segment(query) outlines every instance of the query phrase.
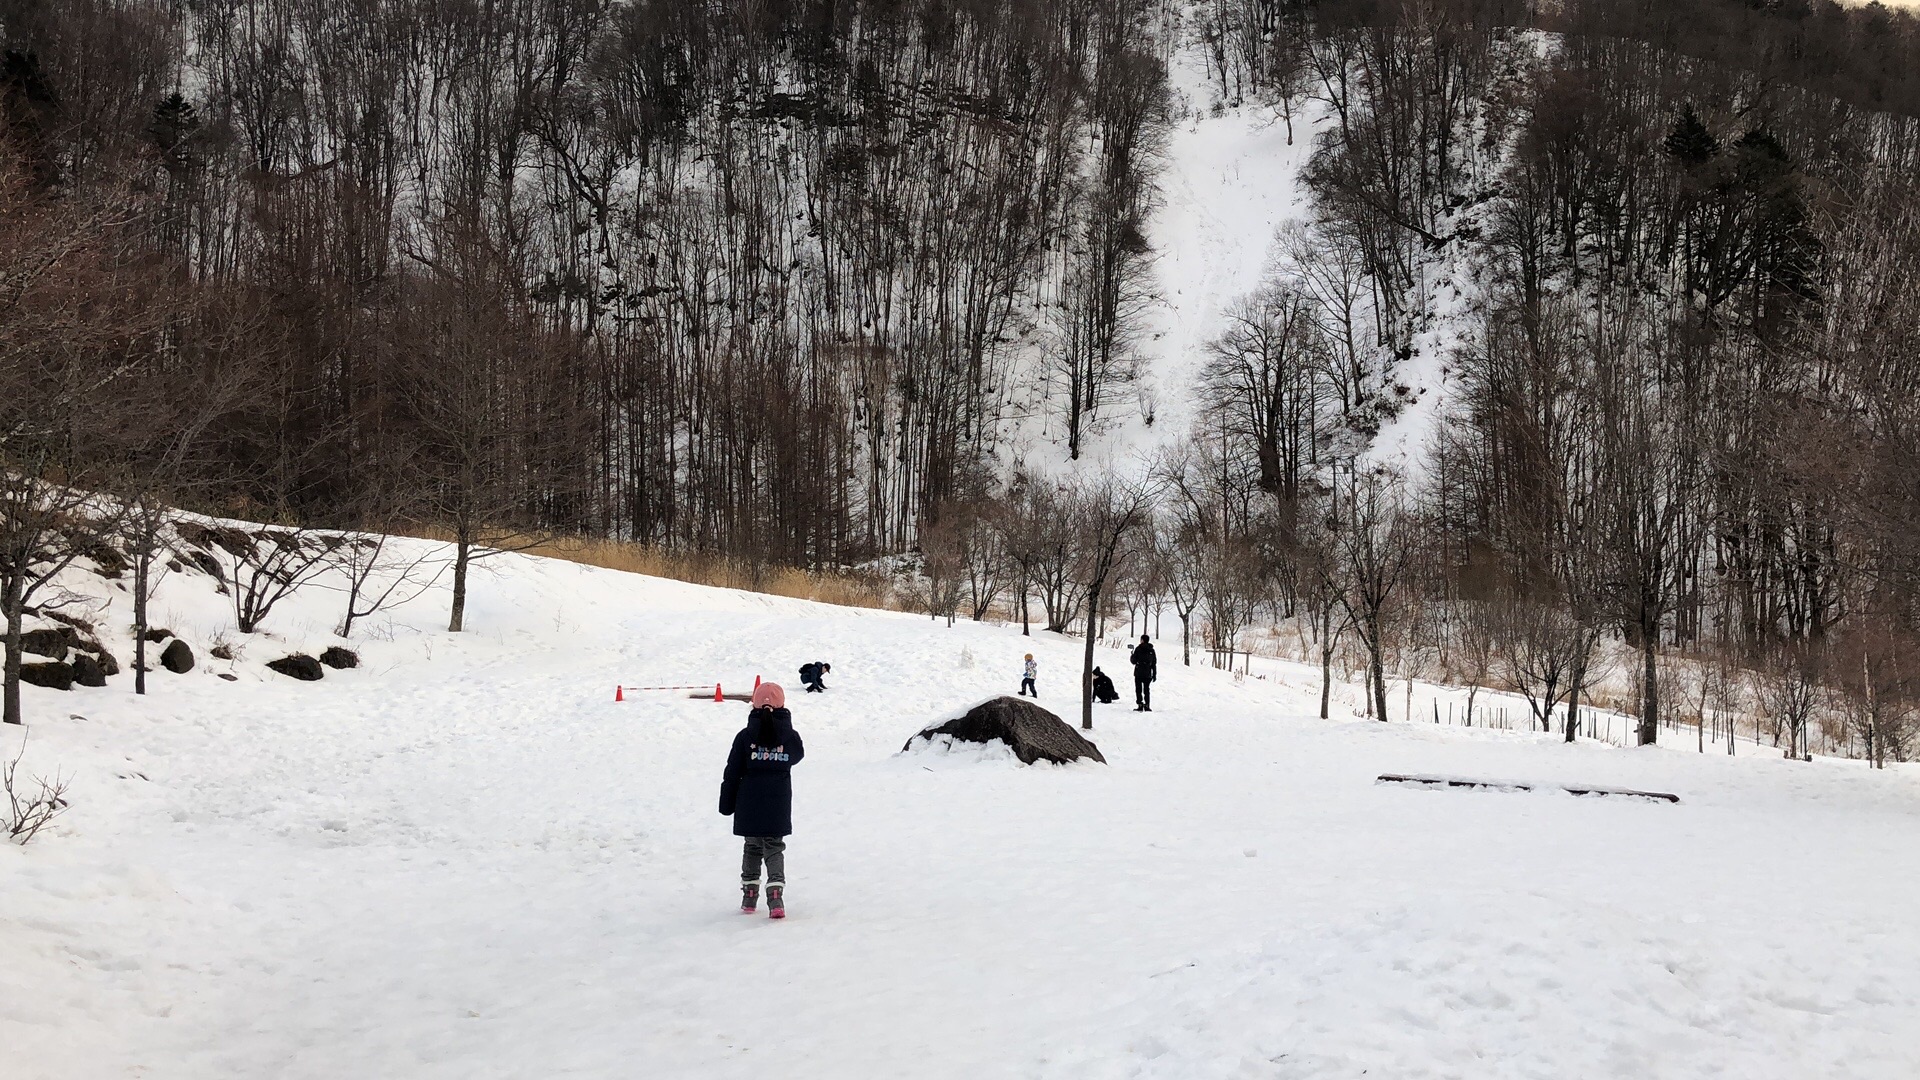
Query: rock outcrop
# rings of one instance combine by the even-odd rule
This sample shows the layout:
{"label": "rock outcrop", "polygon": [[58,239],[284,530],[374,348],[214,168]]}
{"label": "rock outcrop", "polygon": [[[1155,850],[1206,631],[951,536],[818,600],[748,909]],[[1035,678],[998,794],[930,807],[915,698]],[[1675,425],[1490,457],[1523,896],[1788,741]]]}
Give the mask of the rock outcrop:
{"label": "rock outcrop", "polygon": [[903,750],[913,749],[916,742],[944,735],[960,741],[985,743],[997,740],[1005,743],[1023,763],[1030,764],[1040,760],[1064,764],[1087,757],[1105,764],[1105,759],[1097,747],[1060,718],[1024,698],[1001,696],[978,705],[962,716],[925,729],[909,740]]}
{"label": "rock outcrop", "polygon": [[349,669],[358,667],[360,662],[358,655],[353,650],[338,646],[332,646],[323,651],[319,658],[319,662],[327,667],[338,669]]}
{"label": "rock outcrop", "polygon": [[71,665],[63,662],[46,662],[42,663],[23,663],[20,669],[20,679],[24,683],[45,688],[64,691],[71,690],[74,682],[74,671]]}
{"label": "rock outcrop", "polygon": [[191,647],[181,640],[176,638],[169,642],[160,655],[159,663],[167,670],[176,674],[184,674],[190,672],[195,667],[195,658]]}
{"label": "rock outcrop", "polygon": [[320,681],[324,676],[324,671],[319,661],[313,657],[305,654],[295,654],[266,663],[268,668],[280,674],[302,681]]}

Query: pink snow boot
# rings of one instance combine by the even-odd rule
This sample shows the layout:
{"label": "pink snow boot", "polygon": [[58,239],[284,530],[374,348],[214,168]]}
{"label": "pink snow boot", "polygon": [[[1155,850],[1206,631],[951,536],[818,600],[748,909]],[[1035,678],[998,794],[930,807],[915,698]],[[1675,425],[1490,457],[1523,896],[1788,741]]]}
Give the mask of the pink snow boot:
{"label": "pink snow boot", "polygon": [[756,911],[760,885],[757,881],[750,883],[743,883],[742,887],[741,912],[750,915]]}
{"label": "pink snow boot", "polygon": [[771,919],[783,919],[786,915],[783,899],[784,886],[780,884],[769,884],[767,888],[768,910]]}

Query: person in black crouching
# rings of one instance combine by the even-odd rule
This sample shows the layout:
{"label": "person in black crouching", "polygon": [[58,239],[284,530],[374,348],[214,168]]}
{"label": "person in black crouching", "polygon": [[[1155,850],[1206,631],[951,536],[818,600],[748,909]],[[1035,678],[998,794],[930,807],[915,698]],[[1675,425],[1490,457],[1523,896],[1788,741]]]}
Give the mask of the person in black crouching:
{"label": "person in black crouching", "polygon": [[1095,700],[1103,704],[1109,704],[1118,700],[1119,695],[1111,679],[1100,668],[1095,667],[1092,672],[1092,688]]}
{"label": "person in black crouching", "polygon": [[823,681],[824,674],[831,672],[831,665],[824,662],[815,661],[804,665],[799,669],[799,673],[807,692],[823,692],[826,688]]}
{"label": "person in black crouching", "polygon": [[790,768],[801,761],[805,750],[784,703],[784,690],[776,683],[763,683],[754,691],[747,725],[734,737],[720,792],[719,813],[733,816],[733,833],[743,838],[741,912],[751,914],[756,910],[764,860],[769,917],[784,919],[785,837],[792,833]]}

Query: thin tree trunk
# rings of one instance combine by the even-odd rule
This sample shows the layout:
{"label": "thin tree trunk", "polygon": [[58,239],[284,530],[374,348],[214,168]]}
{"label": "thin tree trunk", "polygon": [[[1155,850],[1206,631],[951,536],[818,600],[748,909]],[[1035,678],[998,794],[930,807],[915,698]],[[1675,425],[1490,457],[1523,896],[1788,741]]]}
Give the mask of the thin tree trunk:
{"label": "thin tree trunk", "polygon": [[467,575],[470,558],[470,542],[464,535],[456,540],[456,557],[454,573],[452,606],[449,627],[450,632],[462,632],[467,594]]}
{"label": "thin tree trunk", "polygon": [[148,607],[148,589],[150,578],[152,555],[151,544],[143,544],[142,550],[135,557],[134,623],[133,627],[135,636],[134,673],[135,691],[138,696],[146,694]]}
{"label": "thin tree trunk", "polygon": [[1642,711],[1637,740],[1640,745],[1648,745],[1656,743],[1659,717],[1657,668],[1654,635],[1642,627],[1643,669],[1643,690]]}
{"label": "thin tree trunk", "polygon": [[1322,685],[1320,699],[1320,718],[1324,720],[1329,718],[1329,714],[1331,682],[1331,667],[1332,649],[1322,648]]}
{"label": "thin tree trunk", "polygon": [[5,724],[18,725],[23,724],[20,694],[20,673],[22,660],[23,610],[24,577],[16,575],[14,580],[9,582],[4,604],[6,623],[4,659],[4,702],[3,718]]}
{"label": "thin tree trunk", "polygon": [[1388,698],[1384,672],[1384,663],[1378,625],[1373,626],[1369,641],[1371,677],[1374,685],[1374,698],[1377,711],[1376,719],[1384,723],[1388,720],[1387,703]]}
{"label": "thin tree trunk", "polygon": [[1083,730],[1092,730],[1092,708],[1093,704],[1092,683],[1101,583],[1096,582],[1091,589],[1088,601],[1088,611],[1081,681],[1082,699],[1082,712],[1081,725]]}
{"label": "thin tree trunk", "polygon": [[1316,626],[1321,654],[1322,684],[1320,706],[1320,719],[1329,719],[1330,710],[1331,662],[1337,647],[1337,639],[1334,634],[1333,627],[1334,618],[1332,605],[1328,604],[1318,617],[1319,621]]}
{"label": "thin tree trunk", "polygon": [[362,579],[350,569],[349,574],[350,582],[346,609],[338,635],[344,639],[350,639],[352,627],[354,623],[358,599],[362,586]]}

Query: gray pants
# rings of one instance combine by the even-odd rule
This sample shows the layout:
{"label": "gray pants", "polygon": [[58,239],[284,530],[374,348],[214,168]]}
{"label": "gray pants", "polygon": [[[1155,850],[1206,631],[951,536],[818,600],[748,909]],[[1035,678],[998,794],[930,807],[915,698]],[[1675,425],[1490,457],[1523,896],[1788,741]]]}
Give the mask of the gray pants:
{"label": "gray pants", "polygon": [[761,878],[761,865],[764,858],[768,885],[783,885],[786,842],[783,837],[745,837],[742,864],[742,883],[758,883]]}

